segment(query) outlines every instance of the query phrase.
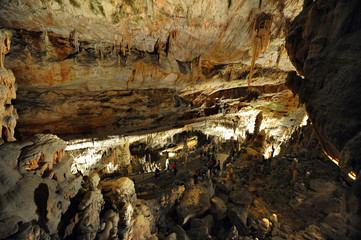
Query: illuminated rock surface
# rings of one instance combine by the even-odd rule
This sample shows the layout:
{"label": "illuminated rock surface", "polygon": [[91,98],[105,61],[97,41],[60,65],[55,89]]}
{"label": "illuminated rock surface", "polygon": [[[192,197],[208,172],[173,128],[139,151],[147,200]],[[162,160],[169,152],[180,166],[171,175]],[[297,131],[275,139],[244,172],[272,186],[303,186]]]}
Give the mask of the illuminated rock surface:
{"label": "illuminated rock surface", "polygon": [[248,239],[360,239],[360,180],[353,181],[358,174],[360,149],[359,46],[360,5],[359,1],[243,0],[168,1],[132,0],[3,0],[0,4],[0,62],[0,117],[1,121],[0,164],[0,239]]}
{"label": "illuminated rock surface", "polygon": [[[262,105],[268,110],[281,112],[279,116],[287,115],[299,103],[289,98],[290,92],[283,85],[287,71],[294,69],[284,51],[284,38],[287,33],[287,25],[301,9],[302,1],[262,1],[260,5],[255,1],[187,1],[100,1],[96,0],[44,1],[15,2],[6,0],[0,3],[0,23],[13,31],[12,50],[8,55],[5,65],[14,72],[19,87],[16,105],[20,116],[17,127],[17,133],[20,138],[27,138],[37,133],[51,133],[67,139],[127,134],[138,134],[164,130],[203,120],[216,114],[234,112],[246,107],[258,108]],[[254,88],[247,92],[248,80]],[[259,103],[255,105],[249,101],[258,99]]]}

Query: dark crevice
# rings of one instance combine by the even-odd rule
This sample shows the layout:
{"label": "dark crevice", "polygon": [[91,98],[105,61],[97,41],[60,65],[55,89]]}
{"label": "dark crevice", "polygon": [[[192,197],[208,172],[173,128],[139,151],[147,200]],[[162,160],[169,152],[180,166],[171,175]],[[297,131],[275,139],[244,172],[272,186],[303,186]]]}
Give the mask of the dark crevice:
{"label": "dark crevice", "polygon": [[39,184],[38,188],[35,189],[34,194],[34,200],[37,207],[36,213],[38,214],[38,222],[39,226],[45,230],[47,232],[49,232],[49,230],[46,224],[48,222],[47,215],[48,211],[47,210],[47,203],[49,196],[49,190],[47,184],[42,183],[40,184]]}

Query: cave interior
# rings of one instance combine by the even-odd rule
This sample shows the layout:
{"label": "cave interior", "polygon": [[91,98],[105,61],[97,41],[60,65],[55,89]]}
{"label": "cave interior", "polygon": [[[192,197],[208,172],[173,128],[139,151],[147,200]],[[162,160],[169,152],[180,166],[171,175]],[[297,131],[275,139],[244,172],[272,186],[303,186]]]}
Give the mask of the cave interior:
{"label": "cave interior", "polygon": [[183,0],[1,0],[0,8],[0,239],[76,239],[203,240],[207,239],[234,240],[270,240],[295,239],[300,240],[361,239],[361,96],[361,2],[357,0]]}

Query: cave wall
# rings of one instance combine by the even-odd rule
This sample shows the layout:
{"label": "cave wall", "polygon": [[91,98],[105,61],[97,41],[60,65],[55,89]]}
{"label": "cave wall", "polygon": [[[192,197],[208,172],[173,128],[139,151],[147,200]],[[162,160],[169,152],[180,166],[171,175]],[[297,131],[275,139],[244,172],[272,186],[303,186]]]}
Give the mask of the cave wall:
{"label": "cave wall", "polygon": [[14,135],[14,131],[17,121],[18,117],[17,112],[13,105],[12,100],[16,98],[16,92],[15,79],[14,75],[12,71],[5,68],[4,65],[5,55],[9,53],[11,46],[11,41],[12,33],[4,29],[0,29],[0,92],[0,145],[6,142],[15,141]]}
{"label": "cave wall", "polygon": [[291,25],[291,31],[287,38],[286,46],[291,60],[299,73],[304,77],[300,78],[293,73],[289,74],[288,84],[300,97],[301,101],[306,104],[306,109],[321,143],[330,156],[340,159],[340,166],[346,170],[353,170],[357,173],[360,169],[359,152],[358,147],[360,142],[361,120],[361,99],[359,93],[361,71],[359,67],[361,50],[361,19],[360,15],[361,5],[360,1],[317,1],[313,3],[305,3],[304,9]]}
{"label": "cave wall", "polygon": [[290,33],[286,40],[286,48],[292,62],[301,76],[297,76],[296,72],[291,72],[288,76],[286,84],[296,93],[300,95],[300,100],[305,103],[307,112],[312,122],[316,134],[326,152],[339,163],[340,168],[346,173],[353,170],[358,177],[350,189],[343,195],[341,213],[344,219],[343,223],[346,229],[346,239],[361,239],[361,233],[359,228],[361,221],[360,211],[361,201],[360,191],[361,187],[360,173],[361,165],[360,157],[361,135],[361,99],[359,94],[361,87],[360,80],[361,72],[360,68],[361,42],[361,14],[361,2],[356,0],[346,1],[320,1],[305,1],[304,8],[300,14],[292,23]]}

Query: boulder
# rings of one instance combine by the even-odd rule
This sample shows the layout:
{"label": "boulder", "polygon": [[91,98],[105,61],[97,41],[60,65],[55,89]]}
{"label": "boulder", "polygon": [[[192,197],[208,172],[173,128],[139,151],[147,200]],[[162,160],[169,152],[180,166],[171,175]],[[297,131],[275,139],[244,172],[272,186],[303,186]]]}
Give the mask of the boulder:
{"label": "boulder", "polygon": [[134,216],[134,218],[131,222],[132,228],[130,239],[140,239],[138,240],[150,238],[152,234],[151,233],[149,221],[141,214]]}
{"label": "boulder", "polygon": [[118,227],[119,217],[118,213],[117,213],[112,210],[107,210],[104,214],[102,221],[105,225],[103,230],[102,232],[98,234],[98,239],[101,240],[106,240],[110,237],[118,234]]}
{"label": "boulder", "polygon": [[224,219],[226,216],[227,206],[222,199],[216,196],[213,196],[211,200],[211,204],[212,206],[210,210],[210,212],[214,219],[217,221]]}
{"label": "boulder", "polygon": [[214,195],[214,191],[211,183],[208,182],[200,184],[194,185],[185,191],[184,196],[179,204],[176,209],[178,218],[178,222],[183,225],[188,222],[190,218],[199,216],[205,213],[209,209],[211,208],[211,204],[210,199]]}
{"label": "boulder", "polygon": [[210,215],[205,216],[207,217],[201,218],[195,218],[191,219],[190,224],[190,229],[188,232],[191,239],[211,239],[211,230],[213,226],[214,222],[213,217]]}
{"label": "boulder", "polygon": [[251,195],[248,190],[243,189],[245,190],[240,190],[232,191],[229,196],[231,201],[232,202],[236,204],[243,205],[247,205],[251,204],[253,200]]}
{"label": "boulder", "polygon": [[244,208],[240,206],[230,204],[228,207],[227,212],[227,216],[232,224],[236,226],[240,234],[244,234],[249,227],[248,222],[248,215],[249,217],[248,211]]}
{"label": "boulder", "polygon": [[[138,215],[140,214],[144,216],[149,223],[149,225],[151,232],[154,232],[156,229],[156,220],[153,215],[151,208],[148,206],[139,202],[136,205],[135,209],[134,207],[134,213]],[[159,206],[154,206],[157,207]]]}
{"label": "boulder", "polygon": [[183,186],[175,186],[172,190],[170,194],[163,194],[161,199],[160,202],[161,207],[163,215],[167,215],[172,209],[177,201],[179,201],[183,196],[185,189],[185,187]]}
{"label": "boulder", "polygon": [[176,234],[176,239],[179,240],[191,240],[184,229],[179,225],[176,225],[173,229],[173,230]]}
{"label": "boulder", "polygon": [[239,238],[239,234],[237,229],[236,226],[232,226],[230,230],[227,233],[225,239],[228,240],[238,240]]}
{"label": "boulder", "polygon": [[172,233],[168,235],[165,239],[166,240],[177,240],[177,234],[176,233]]}
{"label": "boulder", "polygon": [[130,179],[126,177],[123,177],[118,179],[114,182],[109,182],[101,181],[100,184],[102,187],[102,191],[104,194],[110,201],[115,209],[121,209],[124,205],[124,204],[128,202],[134,205],[135,205],[136,199],[137,199],[135,191],[134,182]]}

